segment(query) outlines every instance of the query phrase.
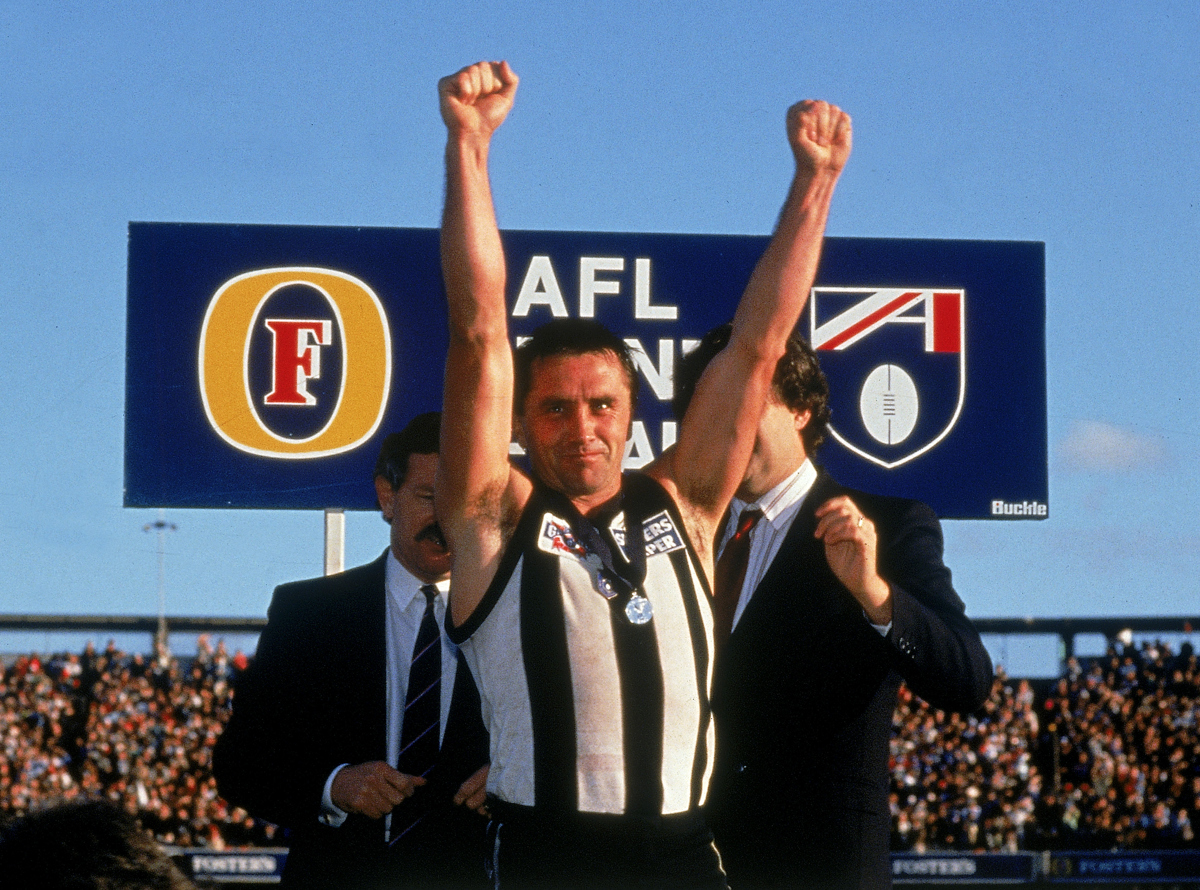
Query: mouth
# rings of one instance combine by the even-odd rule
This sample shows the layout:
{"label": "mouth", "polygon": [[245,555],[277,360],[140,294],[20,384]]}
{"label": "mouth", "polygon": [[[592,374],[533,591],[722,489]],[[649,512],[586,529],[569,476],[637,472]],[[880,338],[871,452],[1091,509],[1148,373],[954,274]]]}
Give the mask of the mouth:
{"label": "mouth", "polygon": [[416,542],[430,541],[444,549],[448,548],[448,544],[438,522],[433,522],[422,530],[415,538]]}
{"label": "mouth", "polygon": [[576,451],[566,455],[567,459],[575,462],[588,463],[600,460],[604,457],[604,452],[598,451]]}

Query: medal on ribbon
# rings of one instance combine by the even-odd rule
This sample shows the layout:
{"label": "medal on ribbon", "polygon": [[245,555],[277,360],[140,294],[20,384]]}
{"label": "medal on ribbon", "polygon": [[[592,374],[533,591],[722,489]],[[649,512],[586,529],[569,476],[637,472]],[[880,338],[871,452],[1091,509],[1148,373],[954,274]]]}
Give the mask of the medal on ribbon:
{"label": "medal on ribbon", "polygon": [[625,608],[626,617],[633,624],[640,625],[648,623],[653,617],[653,609],[651,601],[634,591]]}
{"label": "medal on ribbon", "polygon": [[627,620],[633,625],[645,625],[653,619],[653,604],[641,592],[647,571],[647,553],[643,541],[645,533],[641,519],[624,512],[627,526],[638,531],[626,536],[629,542],[627,559],[620,545],[615,548],[622,557],[614,556],[614,549],[593,522],[582,515],[567,498],[563,498],[566,517],[573,535],[586,552],[582,560],[592,576],[596,589],[606,600],[613,601],[623,589],[628,590],[629,598],[624,605],[624,613]]}

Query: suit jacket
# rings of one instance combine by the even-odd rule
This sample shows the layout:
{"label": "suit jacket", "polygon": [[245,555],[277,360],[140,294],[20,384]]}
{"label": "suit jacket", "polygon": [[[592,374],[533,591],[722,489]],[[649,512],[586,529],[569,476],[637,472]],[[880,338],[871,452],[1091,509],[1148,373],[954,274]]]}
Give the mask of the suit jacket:
{"label": "suit jacket", "polygon": [[469,886],[483,881],[485,819],[450,800],[461,783],[488,760],[488,741],[475,685],[461,653],[439,760],[425,786],[393,812],[398,815],[409,806],[429,805],[429,814],[395,845],[386,846],[384,821],[351,814],[340,828],[327,827],[318,820],[325,782],[337,766],[386,759],[386,552],[379,560],[337,575],[282,585],[275,591],[254,660],[236,686],[232,715],[214,751],[213,766],[221,796],[255,816],[287,828],[289,852],[282,883],[284,887]]}
{"label": "suit jacket", "polygon": [[[972,711],[989,695],[993,673],[990,659],[951,584],[950,572],[942,562],[942,534],[937,518],[924,503],[845,490],[820,471],[776,556],[716,660],[712,704],[717,730],[717,757],[708,811],[732,887],[883,887],[890,886],[888,776],[889,740],[899,684],[903,679],[916,694],[945,710]],[[844,493],[877,525],[877,571],[892,585],[893,625],[886,638],[870,625],[858,603],[829,570],[822,542],[814,538],[817,506]]]}

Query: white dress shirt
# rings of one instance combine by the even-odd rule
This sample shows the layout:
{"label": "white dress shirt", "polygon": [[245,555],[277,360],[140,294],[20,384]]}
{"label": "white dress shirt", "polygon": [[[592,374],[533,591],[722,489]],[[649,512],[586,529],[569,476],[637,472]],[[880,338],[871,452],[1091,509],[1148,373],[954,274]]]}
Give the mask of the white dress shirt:
{"label": "white dress shirt", "polygon": [[[387,760],[394,766],[398,760],[409,673],[416,636],[425,610],[426,600],[420,589],[425,584],[410,573],[389,550],[387,562],[387,701],[388,719]],[[437,583],[438,593],[434,600],[434,608],[441,638],[442,667],[440,725],[440,734],[444,737],[457,669],[457,647],[446,637],[445,624],[449,584],[448,580]]]}
{"label": "white dress shirt", "polygon": [[734,628],[754,592],[773,561],[803,501],[816,479],[816,470],[810,461],[806,460],[799,468],[754,502],[748,503],[736,497],[731,502],[729,518],[720,540],[720,552],[735,532],[742,512],[749,508],[758,508],[764,514],[750,533],[750,549],[746,572],[733,619]]}
{"label": "white dress shirt", "polygon": [[[417,633],[425,610],[426,600],[421,588],[424,584],[403,566],[389,549],[386,564],[386,697],[387,719],[386,755],[388,764],[397,765],[401,740],[409,671]],[[457,647],[446,637],[445,626],[449,584],[448,580],[436,583],[438,593],[433,602],[441,639],[442,666],[440,724],[440,737],[444,738],[457,670]],[[340,826],[348,815],[333,803],[331,795],[332,784],[339,771],[349,764],[342,764],[331,773],[325,785],[322,804],[321,822],[334,827]]]}

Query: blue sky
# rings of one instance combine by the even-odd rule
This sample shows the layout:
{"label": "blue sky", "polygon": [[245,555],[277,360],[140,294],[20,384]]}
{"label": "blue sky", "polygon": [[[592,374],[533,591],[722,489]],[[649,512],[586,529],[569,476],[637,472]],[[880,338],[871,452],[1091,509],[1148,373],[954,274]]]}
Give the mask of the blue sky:
{"label": "blue sky", "polygon": [[[790,175],[782,113],[797,98],[827,98],[853,114],[856,149],[837,192],[828,232],[834,235],[1028,240],[1046,242],[1051,514],[1044,523],[947,522],[947,561],[971,613],[978,616],[1178,615],[1200,613],[1194,565],[1200,542],[1191,511],[1200,498],[1200,377],[1194,357],[1200,302],[1192,295],[1200,258],[1200,7],[1191,2],[958,4],[758,3],[457,4],[434,12],[426,4],[345,2],[52,3],[11,0],[0,7],[0,228],[0,354],[5,396],[0,436],[0,612],[150,614],[157,608],[156,511],[122,508],[126,230],[130,220],[429,227],[439,223],[443,133],[434,92],[437,78],[479,58],[508,58],[522,78],[517,105],[492,155],[500,224],[507,228],[768,234]],[[262,615],[275,583],[321,572],[323,520],[317,512],[168,510],[165,587],[169,614]],[[386,529],[374,515],[348,516],[346,564],[366,561],[385,547]]]}

